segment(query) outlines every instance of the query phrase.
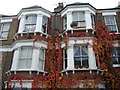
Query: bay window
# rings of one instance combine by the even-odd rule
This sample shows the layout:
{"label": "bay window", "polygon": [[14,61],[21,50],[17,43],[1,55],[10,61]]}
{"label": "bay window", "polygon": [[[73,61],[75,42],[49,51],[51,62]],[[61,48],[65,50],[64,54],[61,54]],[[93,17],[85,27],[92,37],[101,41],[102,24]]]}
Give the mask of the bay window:
{"label": "bay window", "polygon": [[5,39],[7,39],[9,31],[10,25],[10,23],[2,23],[0,33],[0,38]]}
{"label": "bay window", "polygon": [[43,48],[28,46],[24,46],[20,47],[14,50],[13,60],[11,69],[12,71],[16,71],[19,70],[17,71],[22,70],[20,71],[29,70],[27,71],[34,70],[41,71],[42,70],[43,71],[44,70],[45,56],[45,50]]}
{"label": "bay window", "polygon": [[115,48],[114,50],[113,48],[112,54],[112,58],[113,66],[115,67],[119,66],[120,68],[120,48]]}
{"label": "bay window", "polygon": [[76,11],[74,12],[73,13],[73,21],[79,22],[78,23],[78,27],[85,27],[85,12],[83,11],[78,11],[80,12]]}
{"label": "bay window", "polygon": [[29,15],[31,16],[26,16],[25,31],[29,32],[30,31],[34,31],[36,28],[36,24],[37,16],[33,15]]}
{"label": "bay window", "polygon": [[112,16],[106,16],[104,17],[105,21],[105,23],[110,31],[117,31],[117,27],[116,20],[114,15],[110,15]]}
{"label": "bay window", "polygon": [[88,62],[88,47],[86,46],[75,46],[74,49],[74,67],[89,67]]}
{"label": "bay window", "polygon": [[[63,47],[63,69],[71,70],[74,69],[97,69],[97,64],[95,58],[95,54],[93,50],[92,44],[92,40],[77,40],[82,38],[76,38],[75,40],[75,36],[73,40],[73,38],[69,38],[72,39],[68,41],[68,45],[66,49],[64,44],[63,43],[61,47]],[[89,41],[89,45],[87,44]]]}

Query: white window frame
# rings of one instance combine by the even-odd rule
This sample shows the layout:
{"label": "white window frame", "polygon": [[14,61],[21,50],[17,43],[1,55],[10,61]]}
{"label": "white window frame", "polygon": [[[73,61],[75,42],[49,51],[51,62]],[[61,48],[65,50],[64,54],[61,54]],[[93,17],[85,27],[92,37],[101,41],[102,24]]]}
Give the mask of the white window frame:
{"label": "white window frame", "polygon": [[[28,51],[29,48],[32,49],[32,52],[31,52],[33,56],[33,48],[31,47],[21,47],[20,50],[18,63],[18,67],[19,71],[21,69],[30,69],[32,65],[32,56],[30,57],[25,56],[27,57],[21,57],[22,49],[27,49],[26,55],[28,55],[29,52]],[[28,65],[24,66],[25,68],[20,68],[19,64],[20,66],[20,60],[27,60],[23,62],[26,62],[27,65],[27,62],[31,60],[31,64],[29,68],[26,67]]]}
{"label": "white window frame", "polygon": [[[120,57],[118,54],[119,53],[115,50],[117,49],[119,49],[120,51],[120,47],[116,47],[114,48],[115,52],[116,55],[117,53],[117,56],[112,54],[112,58],[116,58],[118,64],[114,64],[113,62],[113,67],[120,67],[119,59]],[[113,61],[113,60],[112,59],[112,61]]]}
{"label": "white window frame", "polygon": [[[0,33],[0,39],[5,39],[5,41],[8,37],[10,26],[10,22],[4,22],[3,24],[2,22]],[[7,24],[8,24],[8,28],[7,29],[9,30],[4,30],[4,25]],[[2,37],[3,32],[4,33],[7,33],[7,36],[6,37]]]}
{"label": "white window frame", "polygon": [[[44,70],[45,58],[45,49],[47,48],[47,44],[40,42],[35,42],[35,46],[33,48],[32,45],[33,47],[33,42],[24,42],[23,40],[23,43],[19,43],[15,44],[14,48],[13,46],[14,50],[13,48],[14,52],[12,65],[11,68],[10,72],[11,71],[32,71],[45,72]],[[31,68],[25,69],[27,68],[19,68],[21,69],[18,68],[19,60],[21,52],[21,47],[32,47],[33,49],[32,55]],[[44,53],[43,56],[44,54],[43,58],[44,56],[43,68],[41,71],[38,66],[39,62],[39,59],[40,55],[39,57],[40,49],[44,49]]]}
{"label": "white window frame", "polygon": [[[42,69],[40,69],[39,65],[40,65],[39,63],[38,66],[39,70],[44,70],[45,66],[45,49],[44,48],[40,48],[39,51],[39,61],[38,62],[40,63],[41,60],[42,64]],[[42,59],[40,56],[41,52],[40,51],[43,50],[43,54],[44,54]]]}
{"label": "white window frame", "polygon": [[[86,45],[75,45],[74,48],[74,67],[76,68],[80,68],[80,67],[84,68],[84,67],[88,68],[89,66],[89,64],[88,59],[89,61],[88,52],[88,46]],[[79,51],[82,55],[77,56],[76,54],[75,56],[75,47],[80,47],[80,51]],[[75,66],[75,58],[80,58],[79,62],[81,62],[81,66],[80,64],[79,67]],[[87,54],[85,55],[82,54],[82,47],[85,46],[87,47]],[[83,66],[83,58],[87,58],[87,63],[88,61],[87,65],[88,64],[87,66]]]}
{"label": "white window frame", "polygon": [[65,14],[63,17],[63,29],[66,30],[67,28],[67,16]]}
{"label": "white window frame", "polygon": [[[78,27],[86,27],[86,23],[85,16],[85,11],[74,11],[72,14],[73,21],[79,22],[78,23]],[[74,15],[73,17],[74,12],[75,14],[76,12],[78,17],[76,18],[79,20],[74,20]],[[84,20],[81,20],[80,15],[80,13],[83,13],[84,17],[83,15],[84,18],[81,18]],[[79,23],[84,23],[84,26],[79,26]]]}
{"label": "white window frame", "polygon": [[[67,48],[67,66],[66,70],[75,70],[75,69],[79,70],[80,69],[81,70],[82,69],[86,70],[91,69],[97,69],[97,63],[95,58],[95,54],[93,50],[92,43],[93,43],[92,36],[90,39],[90,36],[88,40],[88,37],[78,37],[80,38],[76,37],[78,38],[74,37],[70,37],[72,38],[69,38],[67,46],[66,45],[65,43],[64,43],[60,46],[63,48],[66,46]],[[88,67],[79,68],[75,68],[74,63],[74,46],[76,46],[77,45],[87,45],[88,47],[88,63],[89,67],[87,68]],[[90,45],[87,44],[88,42],[89,44]]]}
{"label": "white window frame", "polygon": [[94,14],[91,14],[91,19],[92,23],[90,24],[92,24],[92,28],[95,29],[95,18]]}
{"label": "white window frame", "polygon": [[[108,15],[104,16],[105,23],[107,27],[112,26],[113,26],[117,29],[115,30],[109,30],[112,32],[118,32],[118,30],[116,20],[115,15]],[[106,17],[109,18],[109,23],[110,23],[110,18],[112,17],[114,21],[112,21],[111,20],[111,24],[110,24],[107,23],[106,18]],[[113,23],[114,22],[114,25]],[[108,27],[108,29],[109,29],[109,28]]]}
{"label": "white window frame", "polygon": [[67,68],[66,64],[67,66],[67,49],[65,48],[63,48],[63,70]]}
{"label": "white window frame", "polygon": [[[47,33],[48,20],[48,17],[44,16],[43,15],[42,22],[42,31],[43,33]],[[45,20],[45,21],[44,22],[44,20]]]}
{"label": "white window frame", "polygon": [[[37,17],[36,15],[27,15],[26,18],[25,22],[25,26],[24,30],[27,32],[31,32],[35,31],[36,27]],[[32,17],[31,21],[30,19],[31,22],[27,22],[27,18],[30,18],[28,17]],[[33,18],[36,18],[35,19],[35,23],[32,23]],[[30,30],[31,25],[34,29],[31,28]],[[29,27],[27,31],[26,27]]]}

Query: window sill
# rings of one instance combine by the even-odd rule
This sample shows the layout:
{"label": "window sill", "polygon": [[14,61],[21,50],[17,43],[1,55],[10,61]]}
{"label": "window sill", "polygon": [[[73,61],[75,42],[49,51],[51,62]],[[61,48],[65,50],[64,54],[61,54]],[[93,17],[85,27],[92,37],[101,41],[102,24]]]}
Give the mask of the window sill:
{"label": "window sill", "polygon": [[41,36],[46,36],[44,37],[48,38],[48,36],[51,36],[46,33],[40,32],[29,31],[31,32],[26,32],[16,33],[14,37],[12,38],[15,40],[20,36],[29,35],[30,34],[37,35],[37,34]]}
{"label": "window sill", "polygon": [[68,35],[69,33],[74,34],[74,32],[79,31],[86,32],[87,33],[91,32],[93,35],[95,31],[93,28],[74,28],[76,29],[71,28],[69,29],[64,30],[61,34],[58,35],[62,37],[65,35]]}
{"label": "window sill", "polygon": [[120,67],[120,64],[113,64],[113,67]]}
{"label": "window sill", "polygon": [[2,38],[4,39],[0,39],[1,40],[7,40],[7,38]]}
{"label": "window sill", "polygon": [[38,70],[26,69],[19,69],[17,70],[10,70],[6,72],[7,75],[11,75],[13,72],[13,74],[17,74],[19,72],[29,72],[29,74],[32,74],[32,72],[36,72],[38,76],[40,74],[38,73],[43,73],[44,76],[47,72],[43,70]]}
{"label": "window sill", "polygon": [[104,72],[104,71],[100,69],[93,69],[87,68],[84,68],[80,69],[65,69],[61,71],[61,74],[65,73],[68,74],[68,72],[71,72],[69,71],[73,72],[74,75],[75,71],[90,71],[88,72],[92,73],[92,71],[96,71],[97,74],[101,73],[102,76]]}

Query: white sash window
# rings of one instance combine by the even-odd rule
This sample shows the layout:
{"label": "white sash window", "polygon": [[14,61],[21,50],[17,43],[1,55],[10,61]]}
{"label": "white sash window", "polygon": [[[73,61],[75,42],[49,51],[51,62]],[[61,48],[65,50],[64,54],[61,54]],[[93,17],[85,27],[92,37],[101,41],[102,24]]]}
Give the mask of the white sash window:
{"label": "white sash window", "polygon": [[74,49],[74,66],[77,67],[89,67],[88,62],[88,47],[86,46],[75,46]]}
{"label": "white sash window", "polygon": [[33,15],[35,16],[30,15],[32,16],[27,16],[26,19],[25,27],[25,31],[29,32],[30,31],[34,31],[36,28],[36,24],[37,16]]}
{"label": "white sash window", "polygon": [[115,16],[105,16],[104,19],[105,19],[105,23],[110,31],[117,31],[117,26]]}
{"label": "white sash window", "polygon": [[85,12],[81,11],[79,12],[75,11],[77,12],[73,12],[73,21],[77,21],[78,23],[78,27],[85,27]]}
{"label": "white sash window", "polygon": [[7,39],[10,26],[10,23],[3,23],[1,26],[0,37],[3,39]]}
{"label": "white sash window", "polygon": [[18,69],[30,69],[31,68],[32,56],[33,51],[32,47],[22,47],[21,50],[19,60]]}

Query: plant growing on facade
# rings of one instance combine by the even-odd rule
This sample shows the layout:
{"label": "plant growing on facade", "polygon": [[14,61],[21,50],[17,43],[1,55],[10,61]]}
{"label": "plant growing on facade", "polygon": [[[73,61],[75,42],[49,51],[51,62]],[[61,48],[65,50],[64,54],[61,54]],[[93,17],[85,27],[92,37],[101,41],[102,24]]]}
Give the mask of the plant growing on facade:
{"label": "plant growing on facade", "polygon": [[69,25],[73,28],[76,28],[78,24],[78,22],[76,21],[71,21],[73,22]]}
{"label": "plant growing on facade", "polygon": [[[41,76],[35,77],[33,82],[32,83],[32,88],[80,88],[80,82],[84,85],[82,86],[86,88],[90,88],[92,87],[96,88],[96,84],[97,86],[101,78],[98,77],[93,80],[95,81],[92,81],[92,85],[88,84],[88,81],[90,81],[86,78],[90,77],[90,76],[84,73],[76,74],[71,75],[71,77],[66,76],[62,76],[60,72],[61,72],[62,68],[62,52],[61,43],[62,39],[57,34],[53,37],[49,36],[48,41],[48,48],[46,51],[46,66],[47,66],[46,70],[48,73],[43,76]],[[109,88],[119,88],[119,84],[120,80],[119,76],[115,70],[112,66],[112,61],[111,50],[113,47],[114,42],[112,41],[114,40],[118,37],[115,36],[115,37],[112,36],[107,28],[104,24],[97,24],[95,30],[95,35],[90,35],[87,33],[85,33],[69,34],[65,37],[64,41],[66,44],[67,46],[67,42],[70,36],[71,37],[87,37],[91,36],[94,37],[93,42],[93,46],[96,58],[96,60],[98,64],[98,68],[104,70],[104,79],[106,83],[106,87]],[[9,82],[15,78],[13,78],[8,80]],[[19,79],[21,80],[20,77]]]}

